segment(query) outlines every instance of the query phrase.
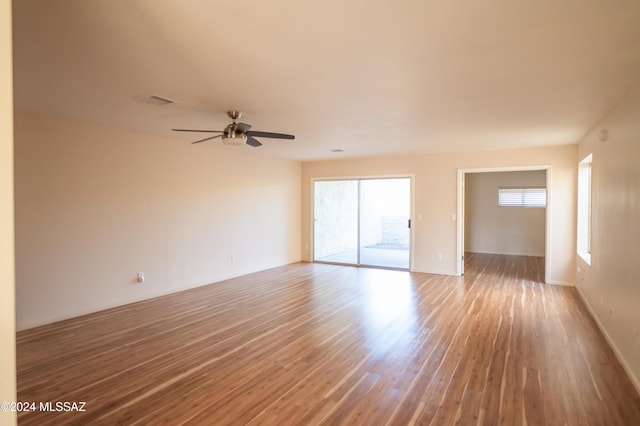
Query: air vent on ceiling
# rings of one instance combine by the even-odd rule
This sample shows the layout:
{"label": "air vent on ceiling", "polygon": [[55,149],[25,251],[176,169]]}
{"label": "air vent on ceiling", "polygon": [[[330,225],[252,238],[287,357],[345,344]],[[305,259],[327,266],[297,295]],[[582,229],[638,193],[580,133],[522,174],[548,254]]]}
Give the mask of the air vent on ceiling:
{"label": "air vent on ceiling", "polygon": [[145,96],[138,98],[140,100],[146,103],[159,106],[175,103],[176,102],[172,100],[161,96],[155,95],[148,95],[150,96]]}

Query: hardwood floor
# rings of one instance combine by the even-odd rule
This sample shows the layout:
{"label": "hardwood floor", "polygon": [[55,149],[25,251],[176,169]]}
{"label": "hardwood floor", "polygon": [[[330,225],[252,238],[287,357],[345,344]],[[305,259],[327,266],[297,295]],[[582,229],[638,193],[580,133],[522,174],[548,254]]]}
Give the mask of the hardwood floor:
{"label": "hardwood floor", "polygon": [[640,398],[573,288],[543,285],[543,258],[467,254],[464,278],[321,264],[295,264],[18,333],[18,396],[20,401],[86,401],[86,412],[19,412],[20,425],[67,424],[249,424],[253,425],[360,424],[417,424],[640,425]]}

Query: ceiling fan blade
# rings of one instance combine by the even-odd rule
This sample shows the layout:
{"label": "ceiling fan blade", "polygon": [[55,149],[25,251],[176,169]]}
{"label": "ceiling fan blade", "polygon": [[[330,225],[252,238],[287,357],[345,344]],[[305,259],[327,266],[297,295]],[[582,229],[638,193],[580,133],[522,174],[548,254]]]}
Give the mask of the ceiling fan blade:
{"label": "ceiling fan blade", "polygon": [[192,144],[193,144],[204,142],[213,139],[218,138],[223,136],[222,134],[220,135],[218,135],[206,138],[192,142]]}
{"label": "ceiling fan blade", "polygon": [[270,138],[285,139],[293,139],[296,137],[293,135],[285,134],[268,132],[256,131],[248,131],[246,132],[247,136],[262,137]]}
{"label": "ceiling fan blade", "polygon": [[244,123],[237,123],[236,126],[236,130],[242,133],[246,133],[252,126],[248,124]]}
{"label": "ceiling fan blade", "polygon": [[247,137],[246,144],[251,146],[254,147],[258,147],[262,145],[263,144],[251,136],[249,135],[247,135]]}
{"label": "ceiling fan blade", "polygon": [[200,132],[219,133],[225,133],[222,131],[208,130],[204,130],[186,129],[171,129],[172,131],[185,132]]}

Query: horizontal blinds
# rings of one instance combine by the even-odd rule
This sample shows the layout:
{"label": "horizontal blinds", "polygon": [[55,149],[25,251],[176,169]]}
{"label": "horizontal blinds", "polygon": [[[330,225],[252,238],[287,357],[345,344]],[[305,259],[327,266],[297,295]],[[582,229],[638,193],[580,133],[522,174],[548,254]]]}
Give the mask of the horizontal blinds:
{"label": "horizontal blinds", "polygon": [[499,188],[498,204],[502,207],[517,207],[540,208],[545,208],[547,199],[546,188]]}

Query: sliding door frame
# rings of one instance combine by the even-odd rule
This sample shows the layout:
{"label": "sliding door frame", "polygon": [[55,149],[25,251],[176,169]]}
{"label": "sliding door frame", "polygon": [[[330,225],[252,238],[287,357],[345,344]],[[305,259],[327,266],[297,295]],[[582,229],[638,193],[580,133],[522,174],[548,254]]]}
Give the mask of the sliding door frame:
{"label": "sliding door frame", "polygon": [[396,269],[413,271],[414,259],[414,231],[416,222],[414,216],[414,188],[415,174],[394,174],[392,175],[341,176],[339,177],[312,177],[310,183],[311,187],[310,194],[310,231],[309,242],[310,258],[312,262],[323,263],[330,263],[315,260],[315,183],[319,181],[343,181],[358,180],[358,198],[357,202],[358,210],[357,230],[358,244],[360,243],[360,181],[365,180],[388,179],[409,179],[410,185],[410,207],[409,215],[411,223],[409,230],[410,249],[409,258],[409,268],[396,268],[372,265],[360,265],[360,248],[358,247],[357,264],[343,264],[350,266],[371,267],[385,269]]}

